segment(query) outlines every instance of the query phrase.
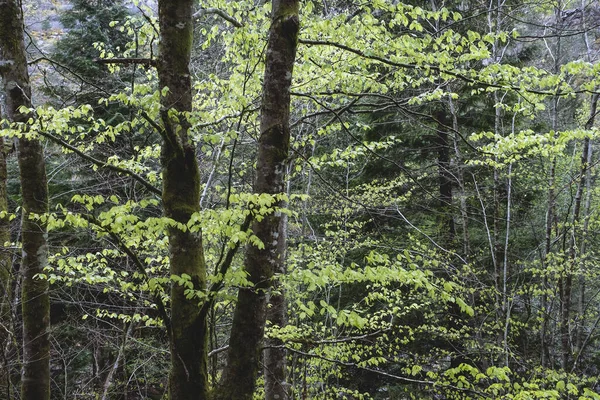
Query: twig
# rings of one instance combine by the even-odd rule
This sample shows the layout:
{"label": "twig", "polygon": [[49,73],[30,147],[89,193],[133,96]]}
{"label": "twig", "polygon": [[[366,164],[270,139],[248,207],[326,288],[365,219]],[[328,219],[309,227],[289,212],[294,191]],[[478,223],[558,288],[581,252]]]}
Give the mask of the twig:
{"label": "twig", "polygon": [[100,167],[128,175],[146,188],[151,192],[159,196],[162,196],[162,191],[154,186],[140,175],[134,172],[124,168],[106,163],[91,156],[78,149],[74,146],[64,140],[49,133],[40,130],[36,133],[46,138],[75,153],[82,158]]}
{"label": "twig", "polygon": [[[149,282],[150,279],[144,265],[137,255],[130,249],[116,233],[101,224],[101,222],[92,215],[80,214],[83,219],[99,228],[115,240],[117,245],[125,254],[131,258],[141,275]],[[171,333],[171,323],[159,291],[155,290],[153,293],[154,300],[157,306],[159,314],[163,320],[170,336]]]}
{"label": "twig", "polygon": [[388,373],[387,372],[368,367],[364,367],[352,362],[345,362],[320,355],[306,352],[282,345],[280,346],[268,346],[271,348],[284,348],[289,351],[306,357],[317,358],[335,364],[346,367],[351,367],[383,376],[392,379],[408,383],[418,384],[444,388],[464,392],[472,393],[483,398],[491,398],[490,396],[474,389],[466,388],[461,388],[453,385],[430,381],[415,379]]}
{"label": "twig", "polygon": [[207,14],[213,14],[218,16],[227,21],[237,28],[240,28],[244,26],[244,24],[240,22],[222,10],[217,8],[202,8],[194,13],[192,17],[195,19],[203,16]]}
{"label": "twig", "polygon": [[156,59],[146,58],[110,58],[106,59],[100,58],[94,58],[94,62],[101,64],[128,64],[126,65],[135,64],[143,64],[141,65],[156,67],[157,63]]}

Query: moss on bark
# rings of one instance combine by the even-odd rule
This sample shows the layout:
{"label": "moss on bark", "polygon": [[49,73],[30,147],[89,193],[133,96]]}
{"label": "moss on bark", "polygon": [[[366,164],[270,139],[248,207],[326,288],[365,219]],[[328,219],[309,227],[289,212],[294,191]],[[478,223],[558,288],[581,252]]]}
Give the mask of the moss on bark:
{"label": "moss on bark", "polygon": [[[192,93],[189,69],[193,34],[192,13],[193,0],[160,0],[159,5],[159,22],[161,35],[158,71],[160,87],[169,89],[161,99],[164,142],[162,148],[163,190],[163,203],[165,215],[183,224],[187,223],[193,213],[199,211],[200,187],[200,174],[194,146],[189,137],[189,125],[185,115],[192,110]],[[198,305],[198,298],[187,299],[184,286],[172,285],[171,294],[171,319],[170,334],[171,368],[169,378],[169,395],[171,400],[202,400],[207,398],[208,388],[207,359],[208,330],[206,326],[206,316],[201,314]],[[206,283],[206,271],[201,234],[172,228],[168,232],[169,239],[170,273],[176,275],[186,274],[191,277],[195,290],[204,290]]]}
{"label": "moss on bark", "polygon": [[[281,269],[284,258],[284,245],[280,242],[285,240],[285,235],[280,231],[281,217],[278,212],[267,216],[253,225],[254,234],[264,243],[264,250],[253,246],[248,246],[244,266],[252,287],[239,290],[229,343],[228,362],[218,389],[215,393],[215,399],[220,400],[232,399],[243,400],[252,400],[260,364],[260,359],[266,315],[267,294],[271,288],[274,272]],[[276,194],[284,192],[285,170],[289,150],[290,132],[289,122],[290,108],[290,88],[297,45],[299,26],[298,8],[300,3],[296,0],[273,0],[273,18],[268,42],[261,113],[261,133],[258,153],[256,179],[253,190],[257,193]]]}
{"label": "moss on bark", "polygon": [[[45,214],[48,210],[48,196],[44,156],[42,146],[38,140],[21,138],[18,144],[18,156],[23,203],[22,230],[22,252],[21,269],[23,277],[21,302],[23,321],[23,363],[21,385],[21,400],[48,400],[50,396],[49,338],[49,312],[48,281],[33,277],[42,272],[47,262],[47,236],[45,224],[30,218],[30,214]],[[24,122],[29,116],[18,111],[22,107],[31,108],[31,91],[23,39],[23,21],[20,5],[16,0],[0,1],[0,72],[2,76],[7,118],[16,122]]]}

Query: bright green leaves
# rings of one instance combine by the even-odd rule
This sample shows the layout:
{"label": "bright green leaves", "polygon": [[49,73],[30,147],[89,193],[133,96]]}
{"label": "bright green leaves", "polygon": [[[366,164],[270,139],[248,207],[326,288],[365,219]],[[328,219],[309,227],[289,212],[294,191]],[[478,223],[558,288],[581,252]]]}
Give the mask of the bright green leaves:
{"label": "bright green leaves", "polygon": [[105,201],[104,197],[100,195],[91,196],[89,195],[79,195],[77,194],[72,197],[71,201],[75,203],[83,204],[87,211],[92,211],[95,207],[95,205],[99,205],[104,203]]}
{"label": "bright green leaves", "polygon": [[[160,327],[163,325],[163,321],[159,319],[152,317],[146,314],[141,314],[137,313],[133,314],[126,314],[111,312],[104,310],[98,309],[95,316],[98,318],[110,320],[118,320],[122,321],[126,323],[132,322],[139,323],[143,323],[147,327]],[[83,319],[87,319],[89,315],[84,313]]]}
{"label": "bright green leaves", "polygon": [[448,369],[441,374],[431,371],[427,373],[429,379],[431,379],[440,390],[457,399],[472,399],[472,393],[477,393],[483,397],[523,400],[546,399],[557,400],[570,397],[582,400],[595,399],[599,397],[587,387],[590,383],[589,379],[579,377],[573,374],[568,374],[547,369],[537,368],[533,371],[532,375],[524,376],[517,374],[508,367],[502,367],[492,366],[483,371],[474,366],[464,363],[457,367]]}
{"label": "bright green leaves", "polygon": [[598,137],[598,133],[597,129],[588,130],[582,129],[576,129],[557,132],[551,131],[544,133],[537,133],[529,129],[504,135],[497,134],[490,132],[482,132],[471,135],[469,139],[477,143],[485,140],[490,142],[479,147],[484,153],[486,157],[478,159],[471,160],[467,163],[477,165],[488,165],[498,168],[502,168],[511,163],[526,159],[538,157],[549,158],[558,156],[564,153],[567,147],[583,139],[588,138],[593,139]]}

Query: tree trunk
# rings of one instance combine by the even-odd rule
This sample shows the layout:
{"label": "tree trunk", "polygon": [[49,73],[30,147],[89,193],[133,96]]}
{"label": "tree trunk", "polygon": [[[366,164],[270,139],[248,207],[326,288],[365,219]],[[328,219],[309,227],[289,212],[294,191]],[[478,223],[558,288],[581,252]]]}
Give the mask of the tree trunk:
{"label": "tree trunk", "polygon": [[[253,233],[264,243],[264,250],[252,245],[248,246],[245,261],[245,269],[252,287],[240,289],[229,342],[228,360],[216,398],[224,400],[228,399],[244,400],[252,398],[259,369],[259,363],[266,316],[267,293],[271,287],[274,271],[280,270],[283,262],[284,236],[280,234],[281,214],[277,212],[266,216],[262,221],[253,223]],[[258,152],[256,180],[254,187],[255,193],[279,194],[284,192],[285,172],[285,164],[288,156],[290,135],[289,129],[290,99],[290,88],[296,51],[299,26],[299,0],[273,0],[273,13],[266,58],[261,116],[261,133]]]}
{"label": "tree trunk", "polygon": [[[581,231],[581,236],[580,253],[582,257],[579,262],[578,294],[577,299],[577,321],[575,333],[575,344],[574,348],[576,355],[571,372],[576,369],[582,353],[584,344],[584,328],[586,320],[585,315],[586,281],[586,263],[585,258],[587,247],[590,216],[590,211],[592,196],[592,176],[591,172],[592,168],[592,163],[593,143],[588,139],[584,145],[582,163],[586,166],[582,169],[581,186],[585,185],[585,199],[583,211],[583,223]],[[584,30],[583,37],[587,52],[587,61],[594,61],[593,51],[586,29],[586,12],[585,1],[582,0],[582,21]],[[589,117],[585,125],[585,129],[590,129],[594,126],[597,110],[597,106],[599,98],[599,94],[593,94],[591,98]]]}
{"label": "tree trunk", "polygon": [[11,305],[13,297],[12,284],[12,269],[11,254],[4,244],[10,241],[10,226],[8,214],[7,181],[7,176],[6,153],[4,149],[4,138],[0,137],[0,214],[0,258],[0,293],[2,293],[0,300],[0,398],[11,398],[11,385],[10,376],[13,368],[10,367],[13,356],[12,336],[13,328],[11,313]]}
{"label": "tree trunk", "polygon": [[469,260],[470,254],[470,246],[469,229],[467,207],[467,197],[465,194],[464,166],[463,159],[458,143],[458,129],[459,129],[455,107],[451,96],[448,96],[448,102],[450,111],[452,118],[452,125],[454,133],[452,136],[454,151],[455,168],[458,187],[458,194],[460,201],[460,208],[462,232],[463,252],[463,257],[465,260]]}
{"label": "tree trunk", "polygon": [[547,205],[545,223],[545,243],[541,266],[542,272],[542,279],[541,288],[542,292],[541,305],[541,310],[540,345],[541,349],[540,356],[541,366],[546,367],[551,363],[550,354],[550,343],[548,335],[550,320],[550,311],[548,295],[549,286],[548,283],[548,264],[550,255],[552,252],[552,226],[555,216],[555,203],[556,199],[554,187],[556,178],[556,157],[553,157],[550,167],[549,174],[548,184]]}
{"label": "tree trunk", "polygon": [[[584,138],[583,149],[581,158],[580,175],[574,203],[571,236],[569,252],[569,262],[572,266],[568,278],[571,282],[572,278],[572,274],[576,272],[578,262],[577,257],[577,233],[582,232],[581,240],[583,249],[586,249],[583,244],[586,240],[586,231],[578,229],[581,221],[581,210],[583,199],[583,194],[588,185],[587,183],[591,161],[591,145],[590,138]],[[575,348],[576,352],[580,348],[582,341],[582,330],[584,315],[584,299],[585,275],[580,272],[580,292],[578,298],[578,310],[577,314],[574,318],[577,322],[575,329]],[[593,94],[591,101],[589,118],[584,128],[588,130],[592,128],[595,120],[598,99],[598,95]],[[584,218],[586,221],[588,216],[584,214]],[[585,254],[581,253],[582,257]]]}
{"label": "tree trunk", "polygon": [[[37,139],[24,136],[18,142],[18,160],[20,172],[23,214],[22,219],[22,253],[21,270],[23,274],[22,293],[21,299],[23,320],[23,361],[21,395],[22,400],[44,400],[50,398],[49,337],[49,310],[48,281],[34,277],[42,272],[47,262],[47,234],[45,224],[30,218],[30,214],[44,214],[48,212],[48,195],[44,156],[42,146]],[[21,107],[31,107],[31,92],[23,38],[23,17],[19,2],[15,0],[0,1],[0,70],[2,76],[7,118],[14,122],[25,122],[30,116],[26,113],[19,112]]]}
{"label": "tree trunk", "polygon": [[[265,383],[265,400],[279,400],[288,399],[288,386],[286,380],[286,351],[281,340],[276,338],[269,338],[266,342],[266,348],[264,352],[263,370]],[[274,279],[273,286],[269,299],[269,305],[267,311],[267,320],[272,326],[283,327],[287,324],[287,305],[284,288],[278,279]],[[288,218],[286,214],[282,214],[281,218],[279,231],[280,235],[279,246],[277,250],[284,261],[286,259],[287,227]],[[274,272],[282,277],[286,272],[285,262],[280,262],[277,266],[279,269]],[[290,181],[287,179],[287,194],[290,195]]]}
{"label": "tree trunk", "polygon": [[[194,145],[188,134],[190,125],[185,114],[192,110],[192,93],[189,66],[193,37],[192,0],[160,0],[159,5],[159,21],[161,37],[159,51],[158,73],[160,88],[169,88],[161,97],[161,115],[164,128],[162,132],[163,142],[161,158],[163,173],[163,192],[162,197],[165,216],[185,225],[193,213],[200,210],[200,174]],[[169,379],[169,395],[172,400],[207,399],[207,340],[209,332],[206,325],[206,315],[200,312],[197,298],[188,299],[185,295],[186,286],[173,283],[171,290],[171,320],[169,330],[170,335],[171,369]],[[182,277],[184,273],[190,277],[194,290],[204,290],[206,282],[206,269],[201,234],[170,227],[168,232],[169,242],[170,274]]]}
{"label": "tree trunk", "polygon": [[443,241],[444,245],[452,247],[454,244],[456,233],[453,212],[453,190],[452,183],[453,175],[451,172],[449,139],[447,130],[448,120],[443,110],[436,112],[436,119],[438,122],[438,126],[436,130],[436,144],[438,156],[438,174],[440,202]]}

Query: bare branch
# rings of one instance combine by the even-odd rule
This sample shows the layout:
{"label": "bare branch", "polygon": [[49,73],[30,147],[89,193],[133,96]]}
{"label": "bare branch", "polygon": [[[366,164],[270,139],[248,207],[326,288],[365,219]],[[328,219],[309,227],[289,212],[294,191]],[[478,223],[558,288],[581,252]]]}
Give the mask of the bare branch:
{"label": "bare branch", "polygon": [[159,196],[162,196],[162,191],[154,186],[144,178],[138,174],[134,172],[124,168],[106,163],[93,157],[78,149],[74,146],[62,139],[46,132],[42,131],[38,131],[37,133],[57,144],[73,152],[79,156],[95,165],[120,173],[128,175],[151,192]]}
{"label": "bare branch", "polygon": [[208,357],[212,357],[212,356],[227,350],[229,347],[229,345],[225,345],[225,346],[218,348],[214,349],[208,353]]}
{"label": "bare branch", "polygon": [[100,58],[94,58],[94,62],[101,64],[124,64],[128,65],[135,64],[139,64],[144,65],[150,67],[156,67],[157,61],[153,59],[149,58],[110,58],[106,59]]}
{"label": "bare branch", "polygon": [[208,14],[213,14],[218,16],[227,21],[237,28],[240,28],[244,26],[244,24],[240,22],[222,10],[217,8],[202,8],[192,15],[194,19],[196,19]]}

